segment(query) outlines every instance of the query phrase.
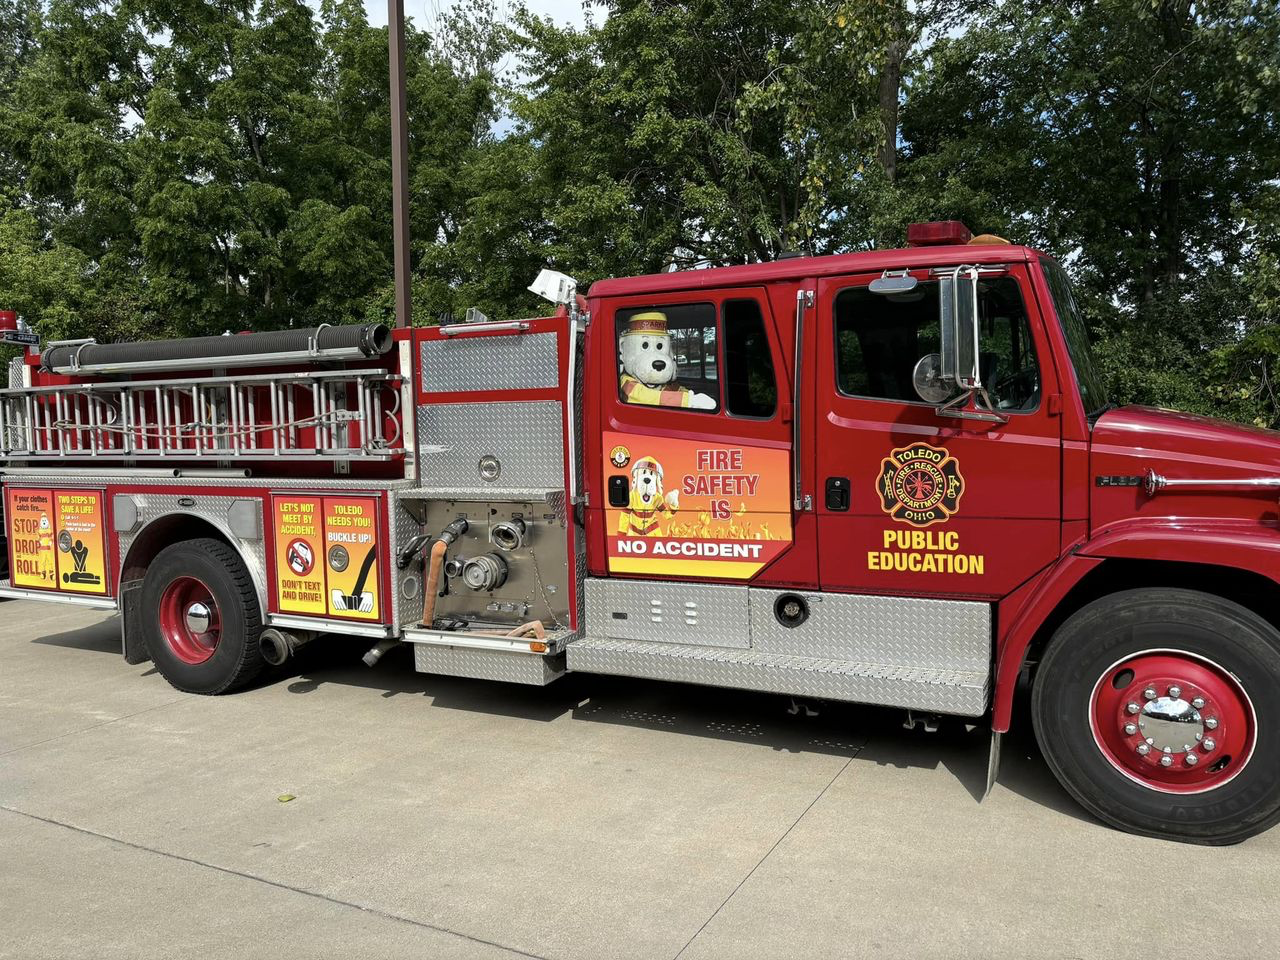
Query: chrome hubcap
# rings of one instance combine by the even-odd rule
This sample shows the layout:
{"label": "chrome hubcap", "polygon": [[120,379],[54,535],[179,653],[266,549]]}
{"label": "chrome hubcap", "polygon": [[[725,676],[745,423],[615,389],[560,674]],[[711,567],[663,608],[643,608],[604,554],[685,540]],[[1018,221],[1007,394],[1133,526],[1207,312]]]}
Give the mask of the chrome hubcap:
{"label": "chrome hubcap", "polygon": [[185,622],[188,630],[197,635],[206,633],[209,629],[212,621],[212,613],[206,604],[197,601],[191,604],[185,612]]}
{"label": "chrome hubcap", "polygon": [[1182,692],[1175,686],[1170,688],[1168,696],[1160,696],[1150,700],[1143,706],[1138,723],[1139,730],[1146,743],[1155,749],[1167,754],[1189,753],[1203,737],[1205,727],[1200,713],[1191,703],[1174,694]]}

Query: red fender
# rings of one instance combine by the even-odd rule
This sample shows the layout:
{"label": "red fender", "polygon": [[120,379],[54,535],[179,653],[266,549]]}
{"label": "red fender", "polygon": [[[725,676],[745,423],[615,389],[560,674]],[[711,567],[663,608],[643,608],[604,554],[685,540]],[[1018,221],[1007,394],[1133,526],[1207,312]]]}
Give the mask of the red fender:
{"label": "red fender", "polygon": [[997,620],[999,624],[1009,623],[1009,628],[1001,631],[998,639],[995,689],[993,703],[992,729],[996,732],[1007,732],[1010,726],[1015,688],[1027,649],[1039,628],[1083,577],[1100,563],[1100,559],[1069,553],[998,603]]}
{"label": "red fender", "polygon": [[1078,553],[1086,556],[1157,560],[1239,568],[1266,575],[1273,580],[1277,577],[1266,572],[1280,570],[1280,532],[1274,525],[1262,526],[1251,520],[1178,519],[1172,518],[1140,519],[1115,524],[1079,548]]}
{"label": "red fender", "polygon": [[1039,628],[1082,577],[1106,559],[1123,559],[1186,563],[1236,568],[1265,575],[1280,583],[1273,572],[1280,571],[1280,530],[1248,520],[1154,518],[1130,520],[1111,526],[1058,561],[998,604],[998,624],[1009,623],[1009,628],[999,634],[992,725],[996,733],[1009,730],[1014,690],[1027,649]]}

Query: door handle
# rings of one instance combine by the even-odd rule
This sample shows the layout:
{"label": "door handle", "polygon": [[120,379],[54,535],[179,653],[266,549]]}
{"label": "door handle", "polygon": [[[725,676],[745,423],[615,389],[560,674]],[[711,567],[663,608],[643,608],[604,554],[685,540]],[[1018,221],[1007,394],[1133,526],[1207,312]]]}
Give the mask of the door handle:
{"label": "door handle", "polygon": [[615,475],[608,478],[608,502],[611,507],[627,507],[630,500],[630,483],[628,477],[624,475]]}
{"label": "door handle", "polygon": [[825,506],[828,511],[839,512],[848,511],[850,504],[850,483],[847,477],[828,477],[825,486]]}

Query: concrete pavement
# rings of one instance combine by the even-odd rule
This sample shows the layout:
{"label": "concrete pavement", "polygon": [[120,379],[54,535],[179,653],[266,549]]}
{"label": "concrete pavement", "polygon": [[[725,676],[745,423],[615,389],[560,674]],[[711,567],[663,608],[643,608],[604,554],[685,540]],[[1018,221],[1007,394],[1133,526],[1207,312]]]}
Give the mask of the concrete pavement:
{"label": "concrete pavement", "polygon": [[1055,785],[1028,736],[1009,738],[1000,785],[981,806],[987,738],[954,721],[936,735],[903,732],[897,712],[828,705],[817,718],[788,716],[785,698],[576,674],[541,690],[416,674],[403,650],[371,670],[359,663],[360,643],[308,648],[291,676],[227,698],[177,694],[148,665],[128,666],[118,655],[118,622],[111,616],[56,605],[0,603],[0,957],[543,957],[547,958],[1102,957],[1210,952],[1217,958],[1272,956],[1280,911],[1280,829],[1231,849],[1206,849],[1125,836],[1093,822]]}

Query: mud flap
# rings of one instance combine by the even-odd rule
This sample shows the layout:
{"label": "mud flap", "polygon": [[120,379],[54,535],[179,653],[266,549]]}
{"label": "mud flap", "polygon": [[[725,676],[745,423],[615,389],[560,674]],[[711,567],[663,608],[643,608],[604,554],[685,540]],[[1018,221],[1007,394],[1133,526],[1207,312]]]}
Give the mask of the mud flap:
{"label": "mud flap", "polygon": [[142,580],[137,580],[121,585],[119,597],[119,607],[121,614],[122,653],[127,664],[134,665],[148,662],[149,658],[142,632],[141,611]]}
{"label": "mud flap", "polygon": [[991,738],[987,776],[985,789],[981,799],[986,800],[998,779],[998,771],[1000,759],[1001,733],[993,731]]}

